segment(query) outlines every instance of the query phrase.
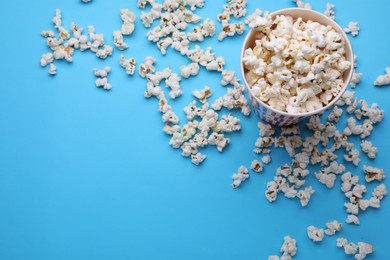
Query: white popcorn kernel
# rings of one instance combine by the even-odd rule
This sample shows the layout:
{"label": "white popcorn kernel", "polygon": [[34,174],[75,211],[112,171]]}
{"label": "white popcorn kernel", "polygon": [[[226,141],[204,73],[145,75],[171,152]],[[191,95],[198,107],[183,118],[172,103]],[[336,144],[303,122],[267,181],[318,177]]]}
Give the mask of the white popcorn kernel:
{"label": "white popcorn kernel", "polygon": [[198,165],[202,163],[206,158],[206,155],[204,155],[198,152],[197,154],[192,154],[191,156],[191,160],[193,164]]}
{"label": "white popcorn kernel", "polygon": [[377,147],[373,146],[372,142],[364,140],[362,140],[361,144],[361,148],[363,152],[367,154],[370,159],[375,159],[377,152]]}
{"label": "white popcorn kernel", "polygon": [[185,142],[185,139],[182,133],[177,132],[173,133],[172,137],[169,142],[169,143],[172,147],[176,149],[181,147],[180,146]]}
{"label": "white popcorn kernel", "polygon": [[148,74],[155,71],[154,62],[155,64],[156,60],[154,57],[148,56],[146,58],[145,56],[144,63],[142,64],[140,64],[138,72],[141,77],[145,78],[147,74]]}
{"label": "white popcorn kernel", "polygon": [[107,77],[108,74],[111,70],[112,69],[108,66],[107,65],[104,69],[100,70],[95,68],[94,71],[94,75],[98,77],[104,78]]}
{"label": "white popcorn kernel", "polygon": [[52,62],[50,65],[50,67],[48,71],[49,74],[52,75],[56,75],[57,72],[56,71],[57,68],[56,67]]}
{"label": "white popcorn kernel", "polygon": [[96,56],[101,59],[106,59],[107,57],[112,55],[113,50],[112,46],[108,45],[104,45],[104,48],[99,50],[96,52]]}
{"label": "white popcorn kernel", "polygon": [[326,224],[327,230],[326,228],[325,233],[325,234],[330,236],[335,234],[337,232],[341,230],[342,226],[342,224],[335,220],[327,223]]}
{"label": "white popcorn kernel", "polygon": [[329,3],[327,3],[325,12],[324,13],[325,15],[329,17],[333,20],[335,20],[335,18],[334,5]]}
{"label": "white popcorn kernel", "polygon": [[301,0],[291,0],[296,3],[297,7],[306,9],[310,9],[311,11],[312,7],[309,3],[305,3]]}
{"label": "white popcorn kernel", "polygon": [[192,95],[198,99],[202,104],[206,103],[208,96],[209,98],[212,94],[212,93],[211,89],[207,86],[205,86],[203,90],[194,90],[192,93]]}
{"label": "white popcorn kernel", "polygon": [[124,41],[123,36],[121,31],[114,31],[113,34],[113,38],[114,38],[113,42],[116,47],[120,50],[124,50],[128,48],[128,46]]}
{"label": "white popcorn kernel", "polygon": [[120,66],[125,69],[127,75],[133,75],[135,73],[136,65],[136,60],[133,58],[127,59],[123,56],[125,55],[120,55]]}
{"label": "white popcorn kernel", "polygon": [[312,195],[315,191],[314,190],[311,186],[309,186],[304,189],[299,191],[297,195],[297,196],[300,200],[300,202],[302,206],[303,207],[307,206],[307,205],[310,200]]}
{"label": "white popcorn kernel", "polygon": [[127,9],[121,9],[120,12],[121,18],[123,22],[122,26],[121,31],[123,35],[131,35],[133,32],[135,28],[135,23],[136,17],[134,13]]}
{"label": "white popcorn kernel", "polygon": [[386,186],[383,184],[381,184],[377,186],[372,193],[372,197],[376,198],[380,200],[381,200],[386,196],[388,192]]}
{"label": "white popcorn kernel", "polygon": [[356,166],[358,166],[360,162],[360,154],[358,150],[353,148],[354,149],[352,149],[347,153],[349,154],[344,155],[344,160],[349,161],[347,162],[351,162]]}
{"label": "white popcorn kernel", "polygon": [[[285,236],[284,238],[284,242],[280,250],[280,253],[281,251],[283,255],[281,259],[285,259],[283,257],[289,256],[290,258],[295,255],[296,255],[297,251],[296,240],[292,238],[289,236]],[[286,258],[285,258],[286,260],[288,259]]]}
{"label": "white popcorn kernel", "polygon": [[386,73],[385,75],[381,75],[377,77],[374,83],[375,86],[380,86],[389,85],[390,83],[390,67],[386,68]]}
{"label": "white popcorn kernel", "polygon": [[262,12],[260,9],[256,8],[256,10],[252,14],[247,16],[245,20],[245,24],[249,24],[253,22],[256,18],[256,17],[261,16]]}
{"label": "white popcorn kernel", "polygon": [[112,88],[111,84],[108,83],[108,81],[107,77],[102,77],[104,78],[100,78],[96,79],[96,80],[95,84],[97,88],[102,87],[104,88],[102,89],[109,90]]}
{"label": "white popcorn kernel", "polygon": [[360,29],[358,23],[356,22],[351,22],[349,23],[347,28],[344,28],[344,32],[348,33],[352,33],[350,34],[355,37],[356,36],[358,35]]}
{"label": "white popcorn kernel", "polygon": [[251,164],[251,169],[254,170],[254,171],[260,173],[258,172],[262,172],[263,168],[263,164],[257,160],[253,160]]}
{"label": "white popcorn kernel", "polygon": [[374,249],[372,245],[364,242],[358,242],[359,252],[359,253],[355,255],[355,257],[357,260],[361,260],[365,258],[368,255],[374,252]]}
{"label": "white popcorn kernel", "polygon": [[341,190],[345,193],[351,190],[353,186],[357,184],[359,180],[359,177],[357,176],[352,176],[351,172],[346,172],[341,176],[342,184]]}
{"label": "white popcorn kernel", "polygon": [[359,211],[359,206],[357,204],[349,203],[344,203],[344,205],[346,209],[347,213],[353,214],[354,215],[358,215]]}
{"label": "white popcorn kernel", "polygon": [[237,34],[240,35],[244,33],[245,29],[245,24],[242,22],[237,22],[239,23],[234,23],[230,24],[228,23],[224,23],[223,22],[221,31],[218,36],[218,40],[221,41],[225,39],[227,37],[232,37]]}
{"label": "white popcorn kernel", "polygon": [[350,214],[347,216],[346,223],[350,224],[354,223],[352,224],[359,225],[360,223],[359,218],[355,215]]}
{"label": "white popcorn kernel", "polygon": [[225,61],[223,57],[221,56],[219,57],[218,57],[214,60],[210,62],[206,65],[206,69],[209,71],[217,71],[222,72],[223,70],[223,66],[225,65]]}
{"label": "white popcorn kernel", "polygon": [[343,110],[339,108],[336,106],[335,106],[330,114],[329,114],[327,119],[328,121],[337,123],[339,120],[343,112]]}
{"label": "white popcorn kernel", "polygon": [[364,165],[363,168],[364,173],[366,174],[365,178],[367,182],[370,182],[375,180],[380,181],[384,180],[385,178],[385,173],[383,169],[373,168],[375,167],[369,166]]}
{"label": "white popcorn kernel", "polygon": [[219,134],[214,132],[208,137],[208,144],[212,145],[216,145],[218,151],[221,152],[222,152],[225,147],[230,143],[230,139],[225,137],[223,134]]}
{"label": "white popcorn kernel", "polygon": [[165,39],[158,41],[157,45],[160,50],[162,55],[166,55],[166,51],[169,46],[173,43],[173,41],[171,37],[166,37]]}
{"label": "white popcorn kernel", "polygon": [[323,240],[324,236],[324,230],[322,229],[318,229],[317,227],[313,226],[309,226],[307,229],[307,234],[309,238],[315,242],[319,242]]}
{"label": "white popcorn kernel", "polygon": [[352,78],[350,82],[350,86],[353,88],[355,88],[358,83],[359,85],[359,81],[360,82],[363,75],[362,73],[357,73],[354,71]]}
{"label": "white popcorn kernel", "polygon": [[270,163],[272,159],[271,159],[270,155],[266,155],[262,157],[262,162],[265,164],[269,164]]}
{"label": "white popcorn kernel", "polygon": [[244,180],[245,181],[248,177],[249,179],[249,173],[247,168],[243,166],[239,166],[241,167],[238,170],[238,172],[233,174],[232,179],[234,180],[232,184],[233,189],[234,188],[238,188]]}
{"label": "white popcorn kernel", "polygon": [[45,31],[41,31],[40,35],[45,38],[53,38],[55,35],[53,31],[51,30],[47,30]]}
{"label": "white popcorn kernel", "polygon": [[42,67],[45,67],[50,64],[54,61],[54,58],[53,53],[46,53],[41,56],[40,63]]}
{"label": "white popcorn kernel", "polygon": [[191,76],[196,76],[199,72],[199,67],[198,63],[192,63],[186,66],[181,66],[180,69],[180,74],[185,78],[189,78]]}
{"label": "white popcorn kernel", "polygon": [[180,126],[178,125],[172,125],[168,123],[166,123],[163,128],[163,130],[166,134],[170,135],[174,135],[173,134],[180,131]]}
{"label": "white popcorn kernel", "polygon": [[334,187],[334,184],[336,179],[336,175],[332,173],[328,173],[328,174],[321,172],[317,173],[315,173],[315,177],[317,178],[319,182],[325,185],[330,189]]}
{"label": "white popcorn kernel", "polygon": [[179,120],[179,119],[175,113],[171,110],[167,111],[167,112],[163,114],[162,119],[163,122],[166,123],[178,124]]}

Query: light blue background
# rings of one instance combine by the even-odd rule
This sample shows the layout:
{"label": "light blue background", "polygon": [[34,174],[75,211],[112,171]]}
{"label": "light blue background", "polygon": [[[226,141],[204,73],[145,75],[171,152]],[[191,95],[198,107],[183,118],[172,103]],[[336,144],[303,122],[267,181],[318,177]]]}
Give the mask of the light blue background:
{"label": "light blue background", "polygon": [[[335,246],[336,237],[326,237],[322,243],[315,244],[307,238],[306,227],[310,225],[323,226],[325,222],[335,219],[343,222],[346,216],[343,204],[346,200],[338,188],[329,191],[310,176],[307,182],[315,187],[316,192],[307,208],[302,209],[298,200],[289,200],[282,197],[272,205],[264,197],[267,182],[272,179],[276,168],[290,160],[283,150],[272,153],[273,161],[261,175],[251,173],[251,178],[235,191],[231,187],[231,176],[241,164],[248,166],[256,156],[252,151],[258,134],[257,119],[253,114],[250,118],[242,118],[242,131],[229,136],[232,142],[222,155],[213,146],[203,150],[208,159],[198,168],[168,145],[169,137],[162,132],[161,114],[157,111],[157,101],[144,99],[145,81],[138,76],[128,77],[118,63],[120,53],[117,49],[111,58],[101,62],[92,52],[75,52],[73,63],[57,62],[58,74],[53,78],[39,64],[40,55],[49,51],[39,33],[43,29],[52,29],[51,19],[57,7],[63,10],[63,23],[67,28],[73,20],[80,26],[94,25],[97,31],[105,34],[107,43],[111,41],[112,31],[121,25],[119,14],[120,8],[129,8],[139,15],[135,0],[119,0],[115,1],[95,0],[86,6],[78,0],[3,1],[0,13],[1,42],[0,135],[0,260],[27,259],[258,259],[266,259],[270,255],[278,254],[284,236],[288,234],[297,239],[299,252],[294,259],[353,259]],[[360,23],[361,30],[358,37],[352,39],[354,51],[359,57],[357,70],[365,74],[357,90],[357,96],[379,104],[381,108],[390,111],[390,87],[375,88],[371,82],[390,65],[389,18],[390,2],[385,0],[365,1],[335,0],[337,21],[344,27],[352,20]],[[379,211],[371,209],[360,215],[361,226],[346,225],[339,234],[355,242],[362,241],[371,242],[377,250],[369,259],[390,259],[388,236],[390,229],[390,211],[389,198],[385,198]],[[135,34],[124,39],[131,47],[123,53],[128,57],[135,57],[139,64],[147,54],[158,58],[157,68],[161,70],[170,64],[177,73],[180,65],[187,64],[188,60],[171,49],[163,59],[156,47],[145,38],[146,30],[138,19]],[[202,70],[199,76],[183,82],[184,95],[171,103],[180,118],[184,119],[183,106],[192,100],[191,91],[209,85],[215,93],[211,101],[226,91],[219,83],[220,75]],[[211,45],[217,55],[223,55],[227,62],[226,68],[239,71],[239,53],[243,35],[220,43],[215,38],[203,42],[202,46]],[[386,117],[369,139],[379,147],[378,158],[370,164],[389,171],[389,121]],[[113,70],[109,77],[113,89],[109,92],[94,87],[93,67],[102,68],[109,64]],[[250,14],[256,7],[270,11],[294,6],[290,0],[249,1],[248,8]],[[209,0],[197,14],[214,19],[222,9],[223,0]],[[313,7],[321,11],[325,10],[326,1],[312,0]],[[368,161],[364,154],[360,168],[350,168],[361,177],[361,168]],[[367,186],[370,194],[374,183]]]}

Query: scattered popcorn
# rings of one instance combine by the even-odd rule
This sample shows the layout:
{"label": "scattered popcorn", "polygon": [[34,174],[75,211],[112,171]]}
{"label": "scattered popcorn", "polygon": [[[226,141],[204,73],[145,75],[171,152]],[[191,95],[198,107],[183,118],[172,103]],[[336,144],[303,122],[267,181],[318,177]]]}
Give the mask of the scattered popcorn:
{"label": "scattered popcorn", "polygon": [[319,229],[314,226],[309,226],[307,229],[307,234],[309,238],[315,242],[319,242],[323,240],[324,236],[324,231],[323,229]]}
{"label": "scattered popcorn", "polygon": [[251,165],[251,169],[254,170],[254,171],[260,173],[258,172],[262,172],[263,168],[263,164],[257,160],[253,160],[255,161],[252,161]]}
{"label": "scattered popcorn", "polygon": [[[267,11],[263,17],[259,16],[249,24],[258,34],[255,47],[246,49],[242,58],[246,71],[245,76],[253,94],[263,102],[275,109],[289,113],[302,113],[315,111],[329,104],[340,92],[344,84],[343,75],[352,65],[345,57],[344,41],[341,35],[334,30],[315,22],[302,20],[302,18],[294,19],[289,16],[280,15],[273,19]],[[284,28],[295,28],[289,30]]]}
{"label": "scattered popcorn", "polygon": [[386,69],[386,73],[385,75],[381,75],[377,77],[374,83],[375,86],[379,86],[390,85],[390,67],[389,67],[387,68]]}
{"label": "scattered popcorn", "polygon": [[351,22],[349,23],[347,28],[344,28],[344,31],[347,33],[351,33],[351,35],[355,37],[356,36],[358,35],[360,29],[358,23],[356,22]]}
{"label": "scattered popcorn", "polygon": [[369,166],[364,165],[363,168],[363,170],[366,175],[365,179],[367,182],[371,182],[375,180],[380,181],[384,180],[385,178],[385,173],[383,169],[373,168],[375,167]]}
{"label": "scattered popcorn", "polygon": [[248,169],[243,166],[239,166],[241,167],[238,170],[238,172],[233,174],[232,179],[234,180],[232,184],[233,189],[234,188],[238,188],[244,180],[245,181],[248,177],[249,179],[249,174]]}
{"label": "scattered popcorn", "polygon": [[372,245],[364,242],[358,242],[358,246],[352,242],[348,242],[348,240],[343,238],[338,238],[337,241],[337,246],[339,247],[343,247],[344,249],[345,254],[350,255],[354,255],[355,259],[360,260],[364,259],[367,255],[371,254],[375,251]]}
{"label": "scattered popcorn", "polygon": [[326,228],[325,233],[325,234],[330,236],[335,234],[337,232],[341,230],[342,226],[342,224],[335,220],[327,223],[326,224],[327,230]]}
{"label": "scattered popcorn", "polygon": [[108,66],[105,67],[105,68],[101,70],[98,69],[94,69],[94,75],[98,77],[104,78],[107,77],[108,74],[111,70],[112,69]]}
{"label": "scattered popcorn", "polygon": [[136,65],[136,60],[133,58],[127,59],[123,56],[125,55],[120,55],[120,66],[125,69],[127,75],[133,75],[135,73]]}

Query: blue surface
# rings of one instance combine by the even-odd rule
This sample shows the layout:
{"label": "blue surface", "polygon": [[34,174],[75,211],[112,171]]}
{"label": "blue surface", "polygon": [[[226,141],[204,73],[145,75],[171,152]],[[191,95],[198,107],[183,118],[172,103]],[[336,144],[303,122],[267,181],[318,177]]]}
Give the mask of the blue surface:
{"label": "blue surface", "polygon": [[[256,117],[242,118],[242,132],[231,135],[231,145],[221,155],[212,147],[206,148],[207,160],[198,168],[168,145],[169,138],[161,131],[162,123],[156,100],[146,100],[143,96],[145,81],[138,76],[128,77],[118,65],[120,51],[116,50],[112,58],[102,61],[89,52],[82,53],[76,51],[73,63],[57,62],[58,74],[51,78],[39,64],[40,55],[48,51],[44,40],[39,34],[42,29],[52,29],[51,19],[57,7],[62,9],[64,26],[74,21],[80,26],[95,25],[97,32],[105,33],[107,42],[111,40],[112,31],[120,26],[119,8],[129,8],[139,15],[135,0],[102,1],[96,0],[86,6],[78,0],[4,1],[0,10],[0,26],[3,36],[0,42],[1,57],[0,130],[0,260],[25,259],[266,259],[270,255],[278,254],[284,236],[288,234],[297,239],[299,252],[294,259],[352,259],[335,246],[337,236],[327,237],[319,244],[315,244],[306,237],[306,227],[310,225],[323,226],[325,222],[335,219],[343,222],[346,217],[343,194],[337,189],[328,190],[311,176],[307,180],[317,191],[307,208],[302,209],[297,200],[292,201],[282,197],[272,205],[264,197],[267,182],[273,178],[275,169],[290,160],[283,150],[272,153],[273,161],[260,176],[255,174],[237,190],[231,189],[231,175],[241,164],[248,165],[256,156],[252,151],[258,132]],[[379,104],[381,108],[390,111],[389,95],[390,87],[376,88],[371,84],[390,64],[389,35],[390,21],[388,14],[390,2],[385,0],[370,1],[335,0],[337,21],[344,27],[352,20],[360,23],[361,30],[357,38],[352,39],[354,51],[359,57],[357,70],[365,74],[357,90],[357,96]],[[369,210],[360,215],[361,226],[346,225],[339,234],[355,242],[362,241],[371,242],[377,251],[367,259],[390,259],[388,240],[390,209],[389,198],[385,198],[380,210]],[[135,57],[139,64],[147,54],[158,58],[157,69],[171,65],[174,71],[189,62],[171,49],[163,59],[156,47],[144,37],[146,30],[137,19],[135,34],[124,39],[131,47],[123,53],[128,57]],[[181,108],[192,99],[190,91],[209,85],[215,93],[211,101],[226,91],[219,84],[219,75],[202,70],[200,76],[183,82],[184,95],[172,103],[180,118],[185,118]],[[228,69],[239,71],[239,53],[243,35],[218,43],[215,37],[204,42],[202,46],[211,45],[217,55],[225,56]],[[369,139],[379,147],[379,155],[372,165],[384,168],[389,173],[389,119],[385,118]],[[113,88],[110,92],[95,88],[92,69],[110,65],[113,71],[109,78]],[[252,12],[256,7],[270,11],[294,6],[290,0],[249,1],[248,11]],[[197,14],[213,18],[221,11],[223,0],[209,0]],[[313,8],[324,11],[326,1],[312,0]],[[360,169],[352,168],[355,174],[362,175]],[[369,195],[375,184],[368,184]],[[362,165],[369,162],[363,154]]]}

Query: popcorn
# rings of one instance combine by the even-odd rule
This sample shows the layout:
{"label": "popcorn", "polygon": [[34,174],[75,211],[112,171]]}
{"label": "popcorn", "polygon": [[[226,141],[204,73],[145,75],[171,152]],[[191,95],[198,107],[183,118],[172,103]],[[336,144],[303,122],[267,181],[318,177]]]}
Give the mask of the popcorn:
{"label": "popcorn", "polygon": [[317,227],[313,226],[309,226],[307,229],[307,234],[309,238],[315,242],[319,242],[323,240],[324,234],[324,230],[322,229],[318,229]]}
{"label": "popcorn", "polygon": [[134,13],[127,9],[121,9],[120,12],[121,18],[123,22],[121,30],[121,33],[124,35],[131,35],[133,32],[135,28],[135,23],[136,17]]}
{"label": "popcorn", "polygon": [[364,242],[358,242],[358,245],[352,242],[348,242],[348,240],[343,238],[338,238],[337,241],[337,246],[339,247],[343,247],[344,249],[345,254],[352,255],[354,255],[356,260],[361,260],[365,258],[368,255],[374,252],[374,249],[372,245]]}
{"label": "popcorn", "polygon": [[107,57],[112,55],[113,50],[112,46],[108,45],[104,45],[104,48],[99,50],[96,52],[96,56],[101,59],[106,59]]}
{"label": "popcorn", "polygon": [[350,82],[350,86],[353,88],[357,87],[356,86],[360,81],[363,75],[362,73],[357,73],[354,71],[352,78]]}
{"label": "popcorn", "polygon": [[389,85],[390,83],[390,67],[386,68],[386,73],[385,75],[381,75],[377,77],[374,83],[375,86],[380,86]]}
{"label": "popcorn", "polygon": [[187,36],[189,41],[199,41],[199,42],[203,41],[205,37],[212,37],[215,33],[216,28],[215,27],[215,22],[210,20],[208,17],[207,19],[205,19],[203,25],[202,23],[199,27],[195,27],[192,32],[188,33],[188,35]]}
{"label": "popcorn", "polygon": [[179,120],[179,119],[175,113],[171,110],[167,111],[167,112],[163,114],[162,119],[163,122],[166,123],[178,124]]}
{"label": "popcorn", "polygon": [[144,60],[144,64],[141,64],[138,71],[140,76],[144,78],[146,77],[146,75],[152,72],[155,72],[155,68],[153,64],[157,61],[156,60],[155,58],[151,56],[146,56]]}
{"label": "popcorn", "polygon": [[263,164],[257,160],[253,160],[251,164],[251,169],[254,170],[254,171],[260,173],[258,172],[262,172],[263,168]]}
{"label": "popcorn", "polygon": [[203,162],[206,158],[206,155],[204,155],[198,152],[197,154],[192,154],[191,156],[191,160],[193,164],[198,165]]}
{"label": "popcorn", "polygon": [[123,56],[125,55],[120,55],[120,66],[125,69],[127,75],[133,75],[135,73],[136,65],[136,60],[133,58],[127,59]]}
{"label": "popcorn", "polygon": [[244,180],[245,181],[248,177],[249,179],[249,173],[247,168],[243,166],[239,166],[241,167],[238,170],[238,172],[233,174],[232,179],[234,180],[232,184],[233,189],[234,188],[238,188]]}
{"label": "popcorn", "polygon": [[105,68],[101,70],[98,69],[94,69],[94,75],[98,77],[104,78],[107,77],[108,74],[111,70],[112,69],[108,66],[105,67]]}
{"label": "popcorn", "polygon": [[180,67],[180,74],[185,78],[189,78],[191,76],[196,76],[199,72],[199,67],[198,63],[192,63],[190,64],[184,67],[184,65]]}
{"label": "popcorn", "polygon": [[354,149],[352,149],[348,152],[349,153],[344,155],[344,160],[349,161],[347,162],[351,162],[356,166],[358,166],[360,162],[360,154],[358,150],[353,148]]}
{"label": "popcorn", "polygon": [[212,132],[208,138],[208,144],[212,145],[216,145],[219,152],[222,152],[225,147],[230,143],[230,139],[225,137],[224,134],[220,134],[213,132],[213,134]]}
{"label": "popcorn", "polygon": [[381,200],[386,196],[388,192],[386,186],[383,184],[381,184],[377,186],[372,193],[372,197],[376,198],[380,200]]}
{"label": "popcorn", "polygon": [[346,223],[350,224],[354,223],[352,224],[360,225],[360,223],[359,218],[355,215],[350,214],[347,216]]}
{"label": "popcorn", "polygon": [[335,234],[337,232],[341,230],[342,226],[342,224],[335,220],[327,223],[326,224],[327,230],[326,228],[325,233],[325,234],[330,236]]}
{"label": "popcorn", "polygon": [[[281,15],[273,19],[267,11],[263,17],[259,16],[248,25],[258,32],[255,47],[246,49],[243,56],[243,62],[246,69],[245,77],[254,95],[268,105],[278,110],[290,113],[303,113],[317,110],[329,104],[340,92],[344,83],[342,74],[351,67],[350,62],[346,60],[343,40],[342,36],[333,29],[312,21],[304,21],[300,18],[295,20],[291,17]],[[321,52],[316,52],[315,49],[321,49]],[[288,30],[284,28],[295,28]]]}
{"label": "popcorn", "polygon": [[304,3],[303,1],[299,0],[291,0],[296,3],[297,7],[302,8],[308,9],[311,10],[312,8],[312,6],[308,3]]}
{"label": "popcorn", "polygon": [[373,180],[381,181],[385,179],[385,173],[383,169],[373,168],[375,167],[369,166],[364,165],[363,168],[363,170],[366,175],[365,179],[366,179],[367,182],[375,181]]}
{"label": "popcorn", "polygon": [[292,238],[289,236],[285,236],[284,238],[284,242],[280,250],[280,251],[283,254],[281,259],[288,259],[292,258],[292,256],[296,255],[297,251],[296,240]]}
{"label": "popcorn", "polygon": [[202,104],[206,103],[206,99],[212,95],[212,93],[211,89],[207,86],[205,86],[203,90],[194,90],[192,93],[192,95],[198,99]]}
{"label": "popcorn", "polygon": [[48,71],[49,74],[52,75],[56,75],[56,69],[57,69],[55,65],[52,63],[51,62],[50,67]]}
{"label": "popcorn", "polygon": [[221,56],[222,57],[218,57],[214,60],[207,63],[206,68],[209,71],[217,71],[222,72],[223,70],[223,66],[225,65],[225,61],[223,57]]}
{"label": "popcorn", "polygon": [[172,125],[168,123],[166,123],[163,128],[163,130],[166,134],[170,135],[174,135],[173,134],[180,131],[180,126],[178,125]]}
{"label": "popcorn", "polygon": [[372,142],[364,140],[362,140],[361,144],[361,148],[363,152],[367,154],[370,159],[375,159],[377,152],[377,147],[373,146]]}
{"label": "popcorn", "polygon": [[351,172],[345,172],[341,177],[342,182],[341,191],[345,193],[351,190],[353,186],[357,184],[359,180],[359,177],[357,176],[352,176]]}
{"label": "popcorn", "polygon": [[265,164],[269,164],[270,163],[272,159],[271,159],[270,155],[266,155],[262,157],[262,162]]}
{"label": "popcorn", "polygon": [[327,119],[328,121],[337,123],[339,120],[343,112],[344,111],[337,106],[335,106],[330,114],[329,114]]}
{"label": "popcorn", "polygon": [[325,185],[330,189],[334,187],[334,183],[336,179],[336,175],[332,173],[328,173],[328,174],[321,172],[317,173],[315,173],[315,177],[319,180],[319,182]]}
{"label": "popcorn", "polygon": [[53,53],[45,53],[47,54],[43,54],[41,57],[40,63],[42,67],[45,67],[50,64],[54,61],[54,58]]}
{"label": "popcorn", "polygon": [[334,5],[329,3],[327,3],[325,12],[324,13],[325,15],[329,17],[333,20],[335,20],[335,18]]}
{"label": "popcorn", "polygon": [[43,30],[45,31],[41,31],[40,35],[45,38],[53,38],[55,35],[53,31],[51,30]]}
{"label": "popcorn", "polygon": [[251,15],[247,16],[245,20],[245,24],[249,24],[256,20],[257,17],[260,16],[261,16],[262,12],[260,9],[256,8],[256,10]]}
{"label": "popcorn", "polygon": [[303,207],[307,206],[307,205],[310,200],[312,195],[315,191],[314,190],[311,186],[309,186],[304,189],[299,191],[297,195],[297,196],[300,200],[300,202],[302,206]]}
{"label": "popcorn", "polygon": [[227,23],[222,25],[222,29],[218,36],[218,40],[221,41],[227,37],[231,37],[237,34],[240,35],[244,33],[245,31],[245,24],[242,22],[237,22],[239,23],[235,23],[229,24]]}
{"label": "popcorn", "polygon": [[128,46],[124,41],[123,36],[121,31],[114,31],[113,34],[114,42],[113,42],[116,47],[120,50],[124,50],[128,48]]}
{"label": "popcorn", "polygon": [[99,78],[97,79],[96,79],[95,83],[96,87],[103,87],[103,89],[108,90],[109,90],[112,88],[111,83],[110,85],[107,78],[109,71],[110,73],[111,69],[109,66],[106,66],[105,68],[101,70],[97,69],[94,69],[94,75]]}
{"label": "popcorn", "polygon": [[343,29],[345,33],[351,33],[351,35],[355,37],[356,36],[358,35],[360,29],[358,23],[356,22],[350,22],[348,25],[348,27]]}

